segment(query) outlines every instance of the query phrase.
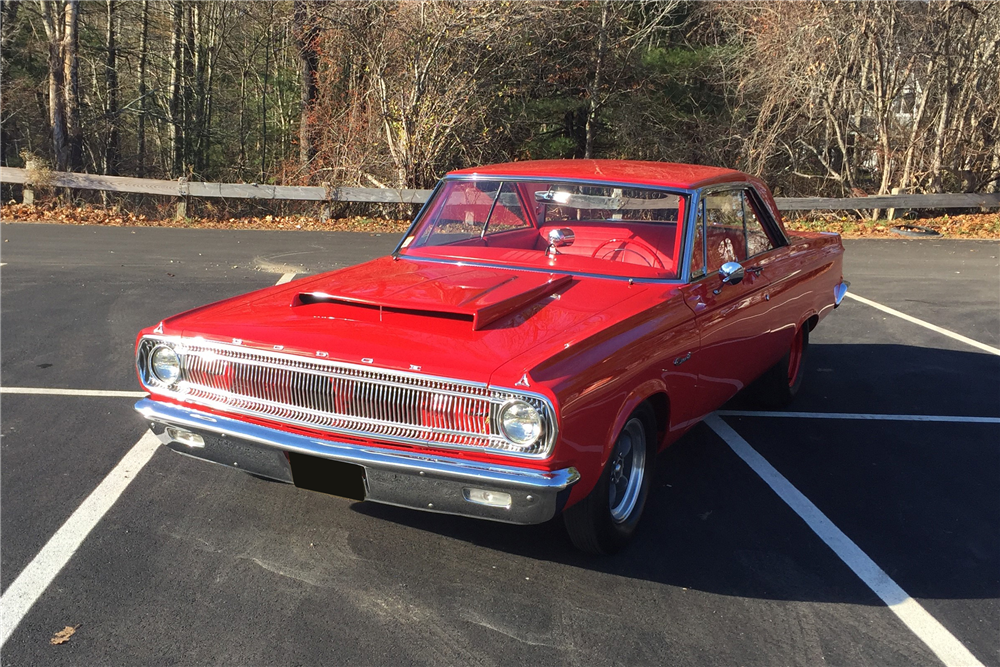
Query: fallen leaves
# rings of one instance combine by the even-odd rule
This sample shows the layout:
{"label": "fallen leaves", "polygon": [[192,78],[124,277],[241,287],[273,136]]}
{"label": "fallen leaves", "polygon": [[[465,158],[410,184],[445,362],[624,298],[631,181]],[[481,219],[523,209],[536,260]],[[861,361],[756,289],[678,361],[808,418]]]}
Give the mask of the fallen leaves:
{"label": "fallen leaves", "polygon": [[80,626],[79,624],[75,626],[67,626],[62,630],[56,632],[50,640],[50,644],[57,645],[66,644]]}
{"label": "fallen leaves", "polygon": [[[5,221],[40,222],[86,225],[199,228],[214,229],[298,230],[307,231],[346,231],[372,233],[401,234],[409,228],[410,221],[357,216],[324,220],[301,215],[249,217],[166,219],[151,219],[145,215],[91,205],[77,206],[58,206],[52,202],[35,205],[9,203],[0,207],[0,218]],[[914,220],[859,220],[855,218],[838,218],[833,215],[817,218],[786,220],[785,225],[789,231],[833,231],[849,238],[867,237],[904,238],[892,232],[893,225],[918,224],[936,230],[945,238],[971,238],[1000,239],[1000,212],[945,216]]]}
{"label": "fallen leaves", "polygon": [[872,221],[849,218],[816,220],[812,219],[786,220],[785,227],[791,231],[829,231],[836,232],[847,238],[872,237],[893,238],[907,238],[891,231],[894,226],[918,225],[937,231],[943,238],[967,238],[1000,239],[1000,213],[990,213],[949,215],[911,220],[905,219]]}
{"label": "fallen leaves", "polygon": [[282,216],[268,215],[261,217],[215,217],[189,218],[180,220],[151,218],[146,215],[92,205],[74,206],[60,206],[50,203],[31,205],[9,203],[0,207],[0,220],[16,222],[42,222],[83,225],[161,227],[221,229],[293,230],[314,231],[345,231],[400,234],[408,229],[411,221],[356,216],[323,220],[312,217],[297,215]]}

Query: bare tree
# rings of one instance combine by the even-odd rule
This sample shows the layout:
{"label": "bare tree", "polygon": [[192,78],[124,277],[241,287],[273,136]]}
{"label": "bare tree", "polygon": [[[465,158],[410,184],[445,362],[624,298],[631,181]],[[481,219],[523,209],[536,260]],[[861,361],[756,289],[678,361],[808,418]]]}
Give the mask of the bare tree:
{"label": "bare tree", "polygon": [[108,126],[108,135],[104,157],[104,173],[109,174],[117,174],[118,167],[120,138],[119,121],[119,91],[117,61],[118,49],[116,41],[117,25],[116,9],[117,5],[116,0],[106,0],[107,15],[106,34],[106,43],[107,51],[105,65],[105,79],[107,91],[107,100],[105,110],[105,115]]}
{"label": "bare tree", "polygon": [[137,127],[136,131],[137,139],[137,176],[141,177],[145,175],[146,161],[146,123],[148,90],[147,89],[147,64],[149,48],[148,40],[149,36],[149,0],[142,0],[142,9],[139,36],[137,74],[138,104]]}
{"label": "bare tree", "polygon": [[303,169],[308,169],[316,153],[315,122],[315,106],[318,95],[318,72],[320,61],[318,45],[319,29],[316,2],[307,0],[295,0],[293,14],[296,43],[298,50],[300,70],[301,107],[300,115],[299,134],[300,161]]}

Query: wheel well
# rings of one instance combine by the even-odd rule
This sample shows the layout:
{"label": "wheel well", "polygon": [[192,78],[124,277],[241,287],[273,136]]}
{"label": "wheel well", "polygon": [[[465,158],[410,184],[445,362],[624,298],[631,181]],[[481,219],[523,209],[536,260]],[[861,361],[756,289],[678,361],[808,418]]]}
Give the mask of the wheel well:
{"label": "wheel well", "polygon": [[661,444],[669,427],[669,397],[664,393],[657,393],[650,396],[646,401],[652,410],[656,420],[657,442]]}
{"label": "wheel well", "polygon": [[806,320],[805,324],[807,332],[811,332],[817,325],[819,321],[819,316],[815,314]]}

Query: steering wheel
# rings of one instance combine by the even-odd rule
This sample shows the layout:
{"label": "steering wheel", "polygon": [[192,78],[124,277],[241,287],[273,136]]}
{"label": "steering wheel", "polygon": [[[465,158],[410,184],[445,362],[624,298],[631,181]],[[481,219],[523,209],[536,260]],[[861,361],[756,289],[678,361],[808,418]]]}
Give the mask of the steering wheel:
{"label": "steering wheel", "polygon": [[[630,252],[636,255],[645,262],[647,266],[653,267],[666,270],[656,251],[645,243],[636,239],[612,239],[599,245],[594,251],[591,256],[592,258],[616,260],[620,253]],[[597,256],[603,249],[612,244],[624,244],[622,247],[612,248],[601,257]],[[635,249],[629,248],[628,245],[634,245],[644,250],[650,256],[647,256]]]}

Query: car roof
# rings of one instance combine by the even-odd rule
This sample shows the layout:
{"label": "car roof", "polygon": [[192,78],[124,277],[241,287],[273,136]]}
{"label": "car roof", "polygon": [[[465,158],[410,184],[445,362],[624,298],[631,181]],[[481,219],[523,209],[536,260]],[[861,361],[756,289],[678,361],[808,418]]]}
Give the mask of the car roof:
{"label": "car roof", "polygon": [[449,172],[447,176],[473,176],[543,177],[557,179],[590,180],[615,183],[643,185],[688,189],[694,189],[718,183],[737,182],[751,182],[756,180],[744,173],[735,170],[708,166],[661,162],[621,160],[543,160],[515,162],[473,167]]}

